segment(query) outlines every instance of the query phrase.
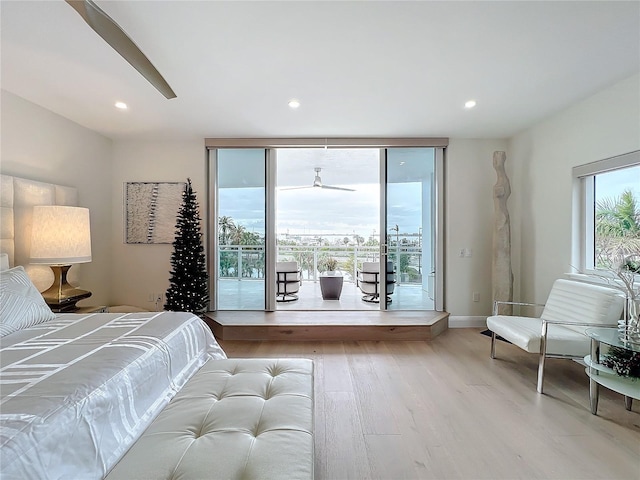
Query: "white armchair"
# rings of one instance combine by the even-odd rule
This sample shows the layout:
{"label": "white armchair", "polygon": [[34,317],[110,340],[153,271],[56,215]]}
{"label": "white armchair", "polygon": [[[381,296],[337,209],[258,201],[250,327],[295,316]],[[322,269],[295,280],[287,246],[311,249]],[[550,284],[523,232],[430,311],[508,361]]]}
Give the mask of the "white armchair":
{"label": "white armchair", "polygon": [[[358,287],[364,294],[362,298],[364,301],[378,303],[381,291],[380,286],[380,266],[379,262],[363,262],[362,269],[358,271],[356,282]],[[393,262],[387,262],[386,275],[386,302],[391,303],[390,295],[393,294],[395,285],[395,272]]]}
{"label": "white armchair", "polygon": [[296,261],[291,261],[287,262],[276,262],[276,273],[277,293],[276,300],[279,302],[288,302],[298,300],[298,292],[302,283],[302,272]]}
{"label": "white armchair", "polygon": [[493,315],[487,318],[487,326],[492,333],[491,340],[491,358],[495,358],[496,335],[501,336],[516,346],[530,353],[539,353],[537,391],[543,394],[544,368],[546,357],[580,359],[590,353],[590,341],[584,332],[589,327],[616,327],[623,311],[624,299],[621,292],[612,288],[580,282],[559,279],[554,282],[540,318],[498,315],[499,307],[504,304],[521,305],[533,305],[533,304],[514,302],[495,302]]}

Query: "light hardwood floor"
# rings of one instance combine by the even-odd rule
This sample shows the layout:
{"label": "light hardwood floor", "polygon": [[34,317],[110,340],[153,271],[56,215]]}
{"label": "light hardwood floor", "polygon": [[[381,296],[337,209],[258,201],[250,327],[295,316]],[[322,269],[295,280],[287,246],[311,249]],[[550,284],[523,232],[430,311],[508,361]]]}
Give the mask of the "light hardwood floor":
{"label": "light hardwood floor", "polygon": [[357,342],[260,342],[220,341],[230,358],[247,357],[302,357],[314,359],[315,369],[315,472],[317,480],[370,479],[640,479],[640,402],[636,401],[631,412],[625,410],[623,397],[601,387],[598,416],[589,412],[588,381],[583,367],[569,360],[549,359],[544,395],[538,395],[535,390],[537,358],[503,342],[498,342],[496,360],[489,359],[490,338],[479,334],[480,329],[451,329],[431,341]]}

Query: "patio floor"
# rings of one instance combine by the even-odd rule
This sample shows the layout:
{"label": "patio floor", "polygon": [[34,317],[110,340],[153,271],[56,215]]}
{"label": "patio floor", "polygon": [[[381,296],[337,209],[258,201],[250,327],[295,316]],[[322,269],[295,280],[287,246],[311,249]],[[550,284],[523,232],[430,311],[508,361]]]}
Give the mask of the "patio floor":
{"label": "patio floor", "polygon": [[[362,294],[354,283],[345,282],[339,300],[323,300],[319,282],[309,281],[304,281],[300,288],[297,301],[277,303],[277,311],[316,310],[379,311],[380,307],[378,303],[369,303],[362,300]],[[259,280],[219,279],[218,310],[264,310],[264,282]],[[388,310],[433,310],[434,303],[420,285],[404,284],[397,284],[391,297],[392,301],[388,306]]]}

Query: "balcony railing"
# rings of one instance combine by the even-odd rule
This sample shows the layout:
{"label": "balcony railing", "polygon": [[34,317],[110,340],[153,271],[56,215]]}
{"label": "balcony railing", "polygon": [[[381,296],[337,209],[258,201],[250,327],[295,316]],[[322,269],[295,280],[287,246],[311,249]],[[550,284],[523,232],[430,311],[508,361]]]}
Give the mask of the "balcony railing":
{"label": "balcony railing", "polygon": [[[354,282],[357,275],[357,269],[361,267],[362,262],[379,262],[380,246],[300,246],[278,245],[277,250],[277,261],[297,261],[302,270],[304,280],[311,281],[317,281],[320,273],[319,267],[324,259],[331,257],[336,259],[338,263],[337,269],[343,273],[346,282]],[[264,278],[265,260],[265,247],[261,245],[220,245],[219,278],[254,279]],[[421,247],[404,245],[389,246],[389,261],[393,262],[396,270],[398,283],[417,284],[422,283],[422,254]]]}

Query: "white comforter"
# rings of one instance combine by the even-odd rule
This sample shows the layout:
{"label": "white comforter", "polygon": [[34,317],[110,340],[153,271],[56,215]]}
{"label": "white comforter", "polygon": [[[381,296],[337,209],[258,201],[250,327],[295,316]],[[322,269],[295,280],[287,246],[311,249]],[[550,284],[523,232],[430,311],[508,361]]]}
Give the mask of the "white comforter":
{"label": "white comforter", "polygon": [[131,314],[58,315],[56,319],[7,336],[0,339],[0,475],[1,479],[85,479],[102,478],[117,462],[188,379],[210,358],[227,358],[205,323],[191,314],[174,312],[146,312]]}

